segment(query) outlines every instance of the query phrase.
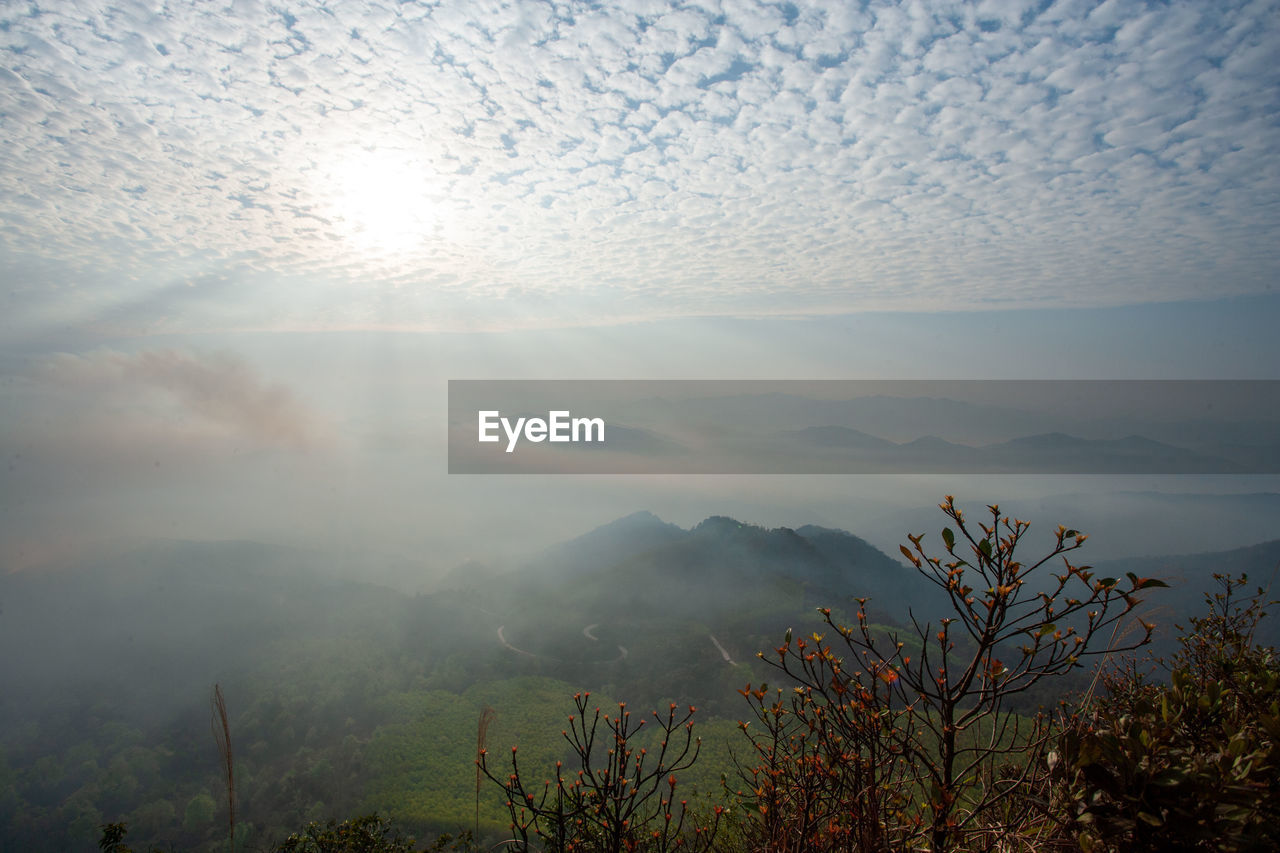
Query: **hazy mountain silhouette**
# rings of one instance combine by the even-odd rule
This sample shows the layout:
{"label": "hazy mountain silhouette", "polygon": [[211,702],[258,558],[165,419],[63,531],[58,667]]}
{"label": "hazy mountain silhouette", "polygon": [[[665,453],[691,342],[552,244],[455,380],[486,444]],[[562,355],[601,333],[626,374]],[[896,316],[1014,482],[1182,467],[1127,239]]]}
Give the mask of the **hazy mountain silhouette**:
{"label": "hazy mountain silhouette", "polygon": [[[532,665],[503,649],[495,632],[505,625],[508,642],[539,656],[539,667],[579,657],[593,662],[592,678],[607,675],[623,656],[635,673],[646,659],[650,678],[657,661],[689,654],[689,666],[716,667],[725,663],[707,638],[710,633],[740,660],[772,645],[783,630],[815,623],[814,608],[823,605],[849,615],[856,597],[868,597],[874,620],[903,623],[910,608],[924,621],[945,615],[946,607],[915,570],[847,531],[814,526],[768,528],[716,515],[686,530],[646,512],[625,517],[545,550],[515,570],[499,571],[474,563],[458,567],[455,584],[418,596],[317,574],[317,553],[248,543],[157,542],[56,569],[0,578],[0,641],[9,652],[0,663],[5,716],[55,696],[109,690],[140,710],[160,713],[172,696],[202,696],[212,682],[230,674],[262,670],[301,641],[339,648],[357,638],[364,648],[436,658],[445,653],[481,673]],[[1095,564],[1095,574],[1122,577],[1127,572],[1166,579],[1173,589],[1149,591],[1145,597],[1152,617],[1166,626],[1200,612],[1214,572],[1249,573],[1254,583],[1268,585],[1280,560],[1280,539],[1221,552],[1108,561]],[[1280,642],[1274,617],[1264,623],[1264,641]]]}
{"label": "hazy mountain silhouette", "polygon": [[632,646],[639,657],[655,633],[705,639],[708,631],[727,643],[740,643],[738,654],[754,655],[760,642],[772,643],[787,626],[816,625],[815,607],[826,606],[851,614],[855,597],[871,598],[870,610],[879,619],[905,619],[909,608],[927,607],[935,592],[913,570],[851,533],[810,526],[797,530],[782,527],[771,529],[722,516],[712,516],[686,531],[646,513],[624,518],[547,551],[522,568],[509,573],[501,600],[490,598],[507,630],[507,638],[520,637],[519,648],[535,653],[555,647],[562,656],[575,644],[581,645],[580,627],[597,624],[611,638],[601,654],[611,654],[615,645]]}
{"label": "hazy mountain silhouette", "polygon": [[793,460],[803,459],[805,453],[827,460],[839,470],[863,470],[888,473],[917,472],[1018,473],[1191,473],[1238,472],[1246,469],[1238,462],[1189,450],[1135,435],[1119,439],[1086,439],[1062,433],[1043,433],[980,446],[957,444],[935,436],[927,436],[899,444],[841,426],[822,426],[774,434],[779,448]]}
{"label": "hazy mountain silhouette", "polygon": [[1132,435],[1119,439],[1085,439],[1061,433],[1047,433],[1022,437],[981,448],[982,456],[993,470],[1025,468],[1029,470],[1048,472],[1124,473],[1128,472],[1167,473],[1226,473],[1244,470],[1238,463],[1160,442],[1143,436]]}
{"label": "hazy mountain silhouette", "polygon": [[[1155,651],[1168,653],[1181,632],[1178,627],[1190,629],[1190,616],[1205,615],[1204,595],[1220,590],[1213,580],[1214,574],[1237,576],[1247,573],[1249,580],[1247,590],[1250,594],[1260,587],[1267,591],[1264,600],[1277,597],[1276,581],[1280,578],[1280,539],[1226,551],[1100,561],[1095,567],[1097,577],[1121,577],[1130,572],[1140,577],[1160,578],[1169,584],[1169,589],[1149,590],[1144,596],[1143,617],[1157,624]],[[1259,622],[1257,640],[1262,644],[1280,647],[1280,620],[1271,614]]]}
{"label": "hazy mountain silhouette", "polygon": [[562,575],[573,575],[596,570],[603,564],[612,563],[682,538],[688,533],[681,528],[662,520],[649,511],[639,511],[606,524],[573,539],[550,547],[524,567],[521,571],[548,571]]}
{"label": "hazy mountain silhouette", "polygon": [[797,445],[821,448],[835,448],[880,451],[893,450],[901,446],[885,439],[857,430],[846,427],[833,425],[829,426],[812,427],[781,433],[782,438]]}

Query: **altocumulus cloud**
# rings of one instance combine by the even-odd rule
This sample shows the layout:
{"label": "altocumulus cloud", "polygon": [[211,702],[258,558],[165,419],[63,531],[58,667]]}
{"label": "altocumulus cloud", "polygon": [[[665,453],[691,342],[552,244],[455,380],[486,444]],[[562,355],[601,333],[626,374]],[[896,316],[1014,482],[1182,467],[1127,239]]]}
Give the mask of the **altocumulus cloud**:
{"label": "altocumulus cloud", "polygon": [[[368,319],[354,305],[372,284],[386,294],[390,311],[408,321],[448,318],[450,310],[512,303],[551,322],[604,310],[624,316],[1047,304],[1103,304],[1264,292],[1280,274],[1280,3],[1094,2],[764,3],[742,0],[676,6],[643,0],[591,3],[237,2],[8,4],[0,13],[0,246],[12,259],[56,258],[64,281],[126,303],[150,280],[172,283],[216,268],[317,283],[315,317],[337,325]],[[20,284],[25,293],[48,286],[36,275]]]}

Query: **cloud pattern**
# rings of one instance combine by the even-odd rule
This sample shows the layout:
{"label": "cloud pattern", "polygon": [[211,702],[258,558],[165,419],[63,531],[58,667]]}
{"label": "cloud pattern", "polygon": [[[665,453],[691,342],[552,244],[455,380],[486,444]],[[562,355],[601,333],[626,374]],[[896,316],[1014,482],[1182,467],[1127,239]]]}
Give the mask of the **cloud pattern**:
{"label": "cloud pattern", "polygon": [[557,2],[182,2],[6,4],[0,8],[0,244],[15,273],[14,291],[97,306],[146,302],[144,282],[203,288],[214,273],[240,281],[230,316],[252,325],[253,310],[288,313],[283,304],[313,293],[331,324],[375,322],[380,311],[413,321],[447,310],[503,310],[556,322],[593,317],[1130,303],[1267,292],[1280,265],[1280,3],[985,0],[978,2],[759,3],[754,0]]}

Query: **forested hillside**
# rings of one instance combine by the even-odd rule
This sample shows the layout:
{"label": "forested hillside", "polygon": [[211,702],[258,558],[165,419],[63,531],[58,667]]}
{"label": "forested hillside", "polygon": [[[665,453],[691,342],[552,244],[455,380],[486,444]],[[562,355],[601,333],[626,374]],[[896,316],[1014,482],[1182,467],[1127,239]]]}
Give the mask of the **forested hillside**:
{"label": "forested hillside", "polygon": [[[0,695],[0,848],[31,851],[94,850],[102,823],[126,822],[131,845],[218,851],[226,844],[226,790],[210,728],[210,694],[216,682],[226,698],[235,766],[238,843],[264,850],[307,823],[377,811],[420,838],[478,829],[481,840],[501,838],[509,821],[499,790],[487,781],[476,797],[477,722],[487,707],[494,713],[484,738],[496,755],[518,743],[525,768],[544,768],[565,757],[564,730],[574,694],[587,690],[601,707],[657,708],[693,706],[703,753],[680,782],[698,804],[726,796],[720,777],[741,788],[732,756],[749,761],[752,749],[737,725],[754,714],[745,686],[788,679],[756,658],[789,637],[824,630],[821,606],[834,624],[852,624],[861,612],[874,635],[947,615],[947,596],[904,560],[891,558],[850,533],[817,527],[769,529],[714,516],[686,531],[640,512],[537,555],[512,570],[468,564],[440,579],[430,592],[412,595],[311,571],[307,554],[245,543],[160,543],[45,572],[10,575],[0,581],[0,640],[6,649]],[[1106,574],[1176,578],[1162,612],[1188,616],[1218,570],[1265,575],[1280,556],[1280,540],[1229,554],[1162,558],[1106,567]],[[1024,715],[1085,682],[1068,677],[1020,696],[1008,710]]]}

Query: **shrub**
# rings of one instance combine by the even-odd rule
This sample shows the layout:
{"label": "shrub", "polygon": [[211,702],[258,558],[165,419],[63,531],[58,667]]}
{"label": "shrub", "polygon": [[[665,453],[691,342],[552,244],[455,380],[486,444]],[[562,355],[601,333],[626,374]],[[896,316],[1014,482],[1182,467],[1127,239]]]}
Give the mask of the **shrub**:
{"label": "shrub", "polygon": [[1046,680],[1082,665],[1088,656],[1145,645],[1153,627],[1143,623],[1138,640],[1099,649],[1095,640],[1109,635],[1138,603],[1135,593],[1164,583],[1146,578],[1095,578],[1089,567],[1073,565],[1066,556],[1083,545],[1086,536],[1060,526],[1050,552],[1025,562],[1017,551],[1030,525],[988,506],[990,522],[971,526],[949,495],[939,507],[955,526],[941,530],[945,557],[931,557],[918,535],[901,551],[925,580],[946,594],[952,611],[935,624],[912,615],[909,632],[877,628],[866,619],[866,599],[858,599],[854,626],[841,625],[827,608],[820,611],[831,633],[796,639],[789,632],[772,656],[760,655],[793,685],[786,690],[745,689],[758,727],[743,723],[754,749],[754,763],[746,771],[756,846],[773,851],[990,848],[992,840],[1040,830],[1052,820],[1045,809],[1009,809],[1011,794],[1043,787],[1046,770],[1042,758],[1052,739],[1045,717],[1030,719],[1010,711],[1008,702]]}
{"label": "shrub", "polygon": [[1053,757],[1060,773],[1062,803],[1070,833],[1084,851],[1243,851],[1280,849],[1280,666],[1273,649],[1255,645],[1254,634],[1263,613],[1262,590],[1240,602],[1247,579],[1215,576],[1222,590],[1207,596],[1208,614],[1193,619],[1173,658],[1156,666],[1167,671],[1168,682],[1151,680],[1134,665],[1106,676],[1104,694],[1072,720]]}
{"label": "shrub", "polygon": [[[686,825],[686,801],[679,799],[677,773],[694,765],[701,742],[692,736],[694,707],[680,713],[673,702],[664,717],[654,711],[649,718],[634,718],[621,702],[616,714],[604,714],[599,707],[590,711],[589,692],[574,695],[576,712],[562,733],[571,750],[569,763],[556,761],[554,776],[540,786],[526,782],[519,765],[517,747],[511,747],[511,772],[501,779],[489,767],[487,750],[481,750],[479,765],[485,776],[503,789],[517,849],[528,851],[535,840],[549,851],[635,851],[708,850],[713,843],[723,809],[716,806],[711,826]],[[657,744],[651,749],[639,744],[641,731],[651,720],[656,726]]]}
{"label": "shrub", "polygon": [[416,849],[414,839],[403,837],[375,813],[346,820],[339,823],[331,820],[326,824],[312,822],[301,832],[292,834],[275,848],[275,853],[412,853]]}

